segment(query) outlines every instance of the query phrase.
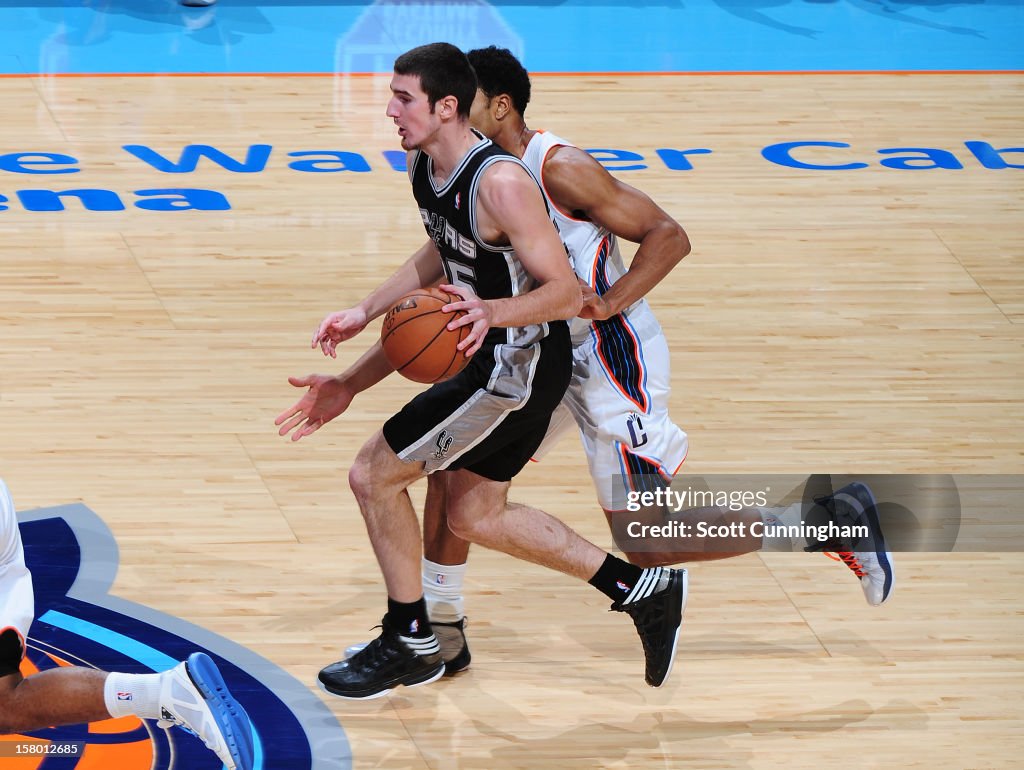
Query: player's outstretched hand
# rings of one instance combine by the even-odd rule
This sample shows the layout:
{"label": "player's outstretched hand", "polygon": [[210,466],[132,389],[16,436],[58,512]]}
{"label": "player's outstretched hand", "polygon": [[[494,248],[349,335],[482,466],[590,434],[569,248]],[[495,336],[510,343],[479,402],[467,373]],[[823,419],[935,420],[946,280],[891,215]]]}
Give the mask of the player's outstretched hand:
{"label": "player's outstretched hand", "polygon": [[288,377],[289,383],[296,387],[308,387],[307,392],[291,407],[280,414],[275,420],[275,425],[280,426],[279,435],[284,436],[291,432],[291,440],[296,441],[315,432],[325,424],[344,412],[348,407],[356,394],[342,378],[328,375],[312,374],[304,377]]}
{"label": "player's outstretched hand", "polygon": [[336,350],[337,344],[353,337],[363,330],[368,322],[366,312],[357,306],[345,310],[332,313],[325,317],[313,335],[311,347],[315,348],[319,345],[324,355],[336,358]]}
{"label": "player's outstretched hand", "polygon": [[473,324],[470,333],[458,344],[457,348],[465,353],[467,359],[473,355],[480,349],[491,326],[491,311],[486,302],[478,297],[465,287],[448,284],[442,284],[439,288],[443,291],[458,295],[463,301],[451,303],[441,308],[445,312],[466,311],[466,314],[450,322],[447,328],[454,330],[466,325]]}

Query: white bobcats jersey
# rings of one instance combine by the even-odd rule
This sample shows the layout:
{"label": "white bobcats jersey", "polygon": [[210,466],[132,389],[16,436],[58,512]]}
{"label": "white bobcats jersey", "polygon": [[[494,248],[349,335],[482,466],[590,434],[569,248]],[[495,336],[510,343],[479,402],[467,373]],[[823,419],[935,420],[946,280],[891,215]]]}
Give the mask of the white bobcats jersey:
{"label": "white bobcats jersey", "polygon": [[[534,456],[539,457],[555,444],[572,417],[580,431],[599,502],[606,511],[624,510],[630,492],[648,489],[652,481],[664,484],[677,473],[688,452],[688,435],[672,421],[667,409],[670,390],[669,348],[663,334],[647,302],[641,299],[623,312],[607,320],[592,322],[578,318],[570,320],[573,345],[573,375],[560,408],[553,415],[547,436]],[[543,171],[545,160],[556,146],[574,146],[550,133],[539,132],[532,137],[522,160],[542,185],[552,219],[568,251],[575,273],[602,295],[626,272],[615,235],[605,229],[557,208],[546,190]]]}
{"label": "white bobcats jersey", "polygon": [[[562,211],[551,199],[544,182],[543,166],[552,149],[561,146],[576,146],[550,132],[538,131],[532,138],[524,153],[523,162],[539,181],[544,192],[551,218],[567,250],[575,272],[599,294],[604,294],[626,271],[615,235],[588,220],[574,218],[571,213]],[[661,329],[646,301],[641,299],[619,315],[621,331],[638,337],[641,341],[661,334]],[[574,347],[584,344],[589,338],[595,342],[595,324],[580,318],[569,321]],[[614,335],[617,329],[608,329]]]}

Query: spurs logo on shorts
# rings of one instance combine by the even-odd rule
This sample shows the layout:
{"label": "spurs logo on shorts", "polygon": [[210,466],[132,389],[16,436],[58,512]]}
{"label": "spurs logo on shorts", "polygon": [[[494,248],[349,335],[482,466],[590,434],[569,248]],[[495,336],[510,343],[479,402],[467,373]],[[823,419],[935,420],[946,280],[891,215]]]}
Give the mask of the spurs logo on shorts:
{"label": "spurs logo on shorts", "polygon": [[433,455],[437,459],[443,458],[449,451],[454,440],[454,437],[446,430],[442,430],[438,435],[435,443],[437,448]]}

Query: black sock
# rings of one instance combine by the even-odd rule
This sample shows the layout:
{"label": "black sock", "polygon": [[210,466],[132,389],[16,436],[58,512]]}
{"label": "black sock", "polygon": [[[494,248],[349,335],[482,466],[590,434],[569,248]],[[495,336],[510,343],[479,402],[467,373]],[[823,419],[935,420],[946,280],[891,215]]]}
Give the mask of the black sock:
{"label": "black sock", "polygon": [[410,603],[397,602],[389,597],[387,617],[390,625],[402,636],[417,638],[426,638],[433,634],[427,612],[425,601],[422,597],[417,601]]}
{"label": "black sock", "polygon": [[639,567],[608,554],[604,562],[597,572],[588,582],[615,602],[622,602],[627,598],[642,576],[643,570]]}

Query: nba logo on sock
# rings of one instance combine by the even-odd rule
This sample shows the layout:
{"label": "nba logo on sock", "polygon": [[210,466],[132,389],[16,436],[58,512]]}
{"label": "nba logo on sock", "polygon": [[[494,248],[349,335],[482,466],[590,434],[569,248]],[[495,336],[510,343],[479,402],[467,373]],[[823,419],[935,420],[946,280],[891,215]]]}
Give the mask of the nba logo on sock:
{"label": "nba logo on sock", "polygon": [[410,627],[410,633],[416,633],[419,628],[419,623],[417,618],[411,622]]}
{"label": "nba logo on sock", "polygon": [[129,701],[133,700],[133,695],[129,692],[117,692],[117,700],[122,701]]}
{"label": "nba logo on sock", "polygon": [[625,592],[629,592],[632,588],[621,581],[616,580],[616,585],[621,591]]}
{"label": "nba logo on sock", "polygon": [[446,575],[440,574],[435,577],[435,584],[442,585],[446,583]]}

